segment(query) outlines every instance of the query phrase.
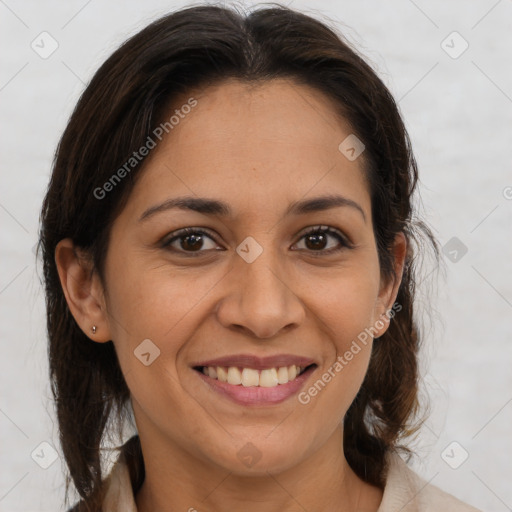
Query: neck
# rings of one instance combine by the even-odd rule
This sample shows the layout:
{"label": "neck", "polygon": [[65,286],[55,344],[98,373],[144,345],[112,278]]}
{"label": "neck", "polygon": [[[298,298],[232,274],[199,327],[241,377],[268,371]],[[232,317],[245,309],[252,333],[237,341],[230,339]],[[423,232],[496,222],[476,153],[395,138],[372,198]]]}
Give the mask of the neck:
{"label": "neck", "polygon": [[319,450],[296,466],[280,473],[257,476],[236,475],[220,467],[206,464],[181,451],[178,447],[151,452],[151,447],[141,445],[144,455],[146,476],[143,485],[135,497],[138,512],[172,512],[178,510],[213,512],[242,509],[247,512],[296,512],[306,510],[330,510],[338,512],[352,512],[356,510],[376,512],[382,498],[382,490],[364,482],[352,471],[343,454],[343,433],[340,426]]}

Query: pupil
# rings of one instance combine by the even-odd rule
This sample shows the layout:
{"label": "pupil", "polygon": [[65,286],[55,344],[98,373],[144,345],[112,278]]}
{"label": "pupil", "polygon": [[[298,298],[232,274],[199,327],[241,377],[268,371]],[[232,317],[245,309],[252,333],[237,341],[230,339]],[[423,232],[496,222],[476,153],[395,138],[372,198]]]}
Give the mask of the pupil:
{"label": "pupil", "polygon": [[[186,235],[182,240],[182,244],[181,244],[183,249],[200,249],[202,245],[202,237],[200,234],[199,236],[193,235]],[[191,243],[189,243],[189,240],[191,240]]]}
{"label": "pupil", "polygon": [[[325,247],[326,238],[324,234],[318,233],[314,233],[316,234],[309,234],[306,240],[306,245],[311,249],[316,249]],[[308,246],[308,242],[312,242],[312,247]]]}

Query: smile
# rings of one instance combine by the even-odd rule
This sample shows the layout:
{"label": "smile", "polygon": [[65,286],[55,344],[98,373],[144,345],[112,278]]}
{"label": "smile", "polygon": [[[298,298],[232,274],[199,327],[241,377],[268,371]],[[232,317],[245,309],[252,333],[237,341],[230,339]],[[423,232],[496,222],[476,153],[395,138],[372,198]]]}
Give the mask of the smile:
{"label": "smile", "polygon": [[228,367],[214,366],[206,366],[202,367],[203,374],[222,382],[226,382],[232,385],[241,385],[247,387],[255,386],[262,387],[273,387],[285,384],[293,380],[303,372],[307,368],[294,365],[260,370],[250,368],[239,368],[234,366]]}
{"label": "smile", "polygon": [[222,360],[218,360],[219,364],[209,364],[195,365],[193,368],[209,389],[224,396],[241,405],[268,405],[280,403],[298,392],[304,383],[317,367],[317,364],[304,360],[302,365],[296,364],[285,365],[283,364],[270,367],[264,367],[265,363],[261,360],[253,362],[253,366],[244,366],[239,363],[235,365],[231,360],[231,365],[221,364]]}

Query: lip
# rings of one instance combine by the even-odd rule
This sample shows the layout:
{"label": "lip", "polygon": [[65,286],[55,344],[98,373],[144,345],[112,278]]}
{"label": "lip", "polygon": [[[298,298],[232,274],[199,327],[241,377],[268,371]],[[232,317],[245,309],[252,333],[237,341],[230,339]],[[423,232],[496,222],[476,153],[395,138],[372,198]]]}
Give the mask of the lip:
{"label": "lip", "polygon": [[226,356],[215,359],[200,361],[191,365],[192,367],[205,366],[214,366],[248,368],[259,370],[276,367],[281,367],[293,365],[306,367],[317,363],[313,359],[305,357],[288,354],[280,354],[272,356],[261,357],[248,354],[238,354],[236,355]]}
{"label": "lip", "polygon": [[245,387],[242,385],[234,385],[211,378],[196,370],[194,371],[208,386],[212,390],[230,399],[237,404],[247,406],[266,406],[278,404],[284,401],[299,392],[305,382],[316,369],[317,365],[312,365],[292,381],[272,387],[256,387],[258,386]]}

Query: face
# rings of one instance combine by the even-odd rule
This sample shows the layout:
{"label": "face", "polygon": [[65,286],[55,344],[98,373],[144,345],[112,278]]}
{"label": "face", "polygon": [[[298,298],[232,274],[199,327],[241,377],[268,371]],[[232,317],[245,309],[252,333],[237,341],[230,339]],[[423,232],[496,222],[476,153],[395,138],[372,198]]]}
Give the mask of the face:
{"label": "face", "polygon": [[[337,147],[351,132],[350,127],[335,115],[333,105],[319,92],[283,79],[253,87],[233,80],[194,93],[197,105],[156,145],[125,207],[112,228],[105,268],[106,323],[130,391],[137,425],[144,447],[145,439],[208,464],[215,464],[238,474],[285,470],[316,452],[333,435],[362,384],[369,362],[372,340],[361,343],[361,333],[372,326],[377,338],[388,327],[382,316],[393,303],[396,289],[381,277],[372,223],[369,190],[362,171],[362,156],[350,161]],[[170,202],[186,196],[194,201],[174,207]],[[312,201],[324,196],[340,196],[339,202]]]}

